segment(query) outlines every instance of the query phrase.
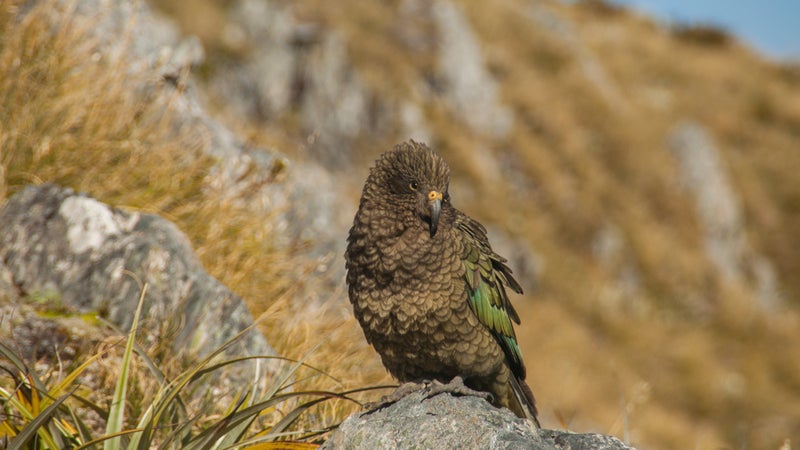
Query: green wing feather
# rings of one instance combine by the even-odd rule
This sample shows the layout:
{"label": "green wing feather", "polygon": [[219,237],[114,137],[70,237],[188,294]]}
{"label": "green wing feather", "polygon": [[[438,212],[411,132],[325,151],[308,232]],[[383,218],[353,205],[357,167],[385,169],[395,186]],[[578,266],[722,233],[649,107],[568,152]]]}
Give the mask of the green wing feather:
{"label": "green wing feather", "polygon": [[525,379],[525,370],[520,349],[516,339],[512,321],[519,324],[520,320],[507,295],[505,285],[517,293],[522,293],[522,289],[511,274],[511,270],[505,265],[506,259],[494,252],[489,245],[485,229],[479,222],[460,214],[456,222],[456,228],[461,234],[464,249],[462,259],[467,287],[469,304],[481,323],[490,330],[505,353],[513,373]]}

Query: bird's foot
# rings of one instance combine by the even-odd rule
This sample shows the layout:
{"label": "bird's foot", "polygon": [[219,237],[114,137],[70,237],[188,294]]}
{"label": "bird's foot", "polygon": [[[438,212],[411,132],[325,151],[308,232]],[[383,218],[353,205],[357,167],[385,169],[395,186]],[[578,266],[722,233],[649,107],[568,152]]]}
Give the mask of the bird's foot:
{"label": "bird's foot", "polygon": [[457,376],[447,383],[443,383],[437,380],[434,380],[425,387],[425,394],[427,398],[429,398],[441,393],[449,393],[458,395],[471,396],[482,398],[488,402],[492,403],[494,399],[492,394],[488,392],[478,391],[470,388],[465,385],[462,376]]}
{"label": "bird's foot", "polygon": [[371,411],[380,409],[390,405],[398,401],[409,394],[426,389],[430,382],[426,380],[420,383],[414,382],[406,382],[399,386],[390,394],[381,398],[379,401],[366,403],[363,405],[364,409]]}
{"label": "bird's foot", "polygon": [[398,387],[390,394],[381,398],[379,401],[366,403],[362,407],[369,412],[376,411],[397,402],[406,396],[421,390],[425,398],[430,398],[442,393],[448,393],[456,395],[479,397],[493,404],[494,397],[491,393],[472,389],[466,386],[461,376],[457,376],[447,383],[443,383],[437,380],[423,380],[420,382],[408,382],[404,383]]}

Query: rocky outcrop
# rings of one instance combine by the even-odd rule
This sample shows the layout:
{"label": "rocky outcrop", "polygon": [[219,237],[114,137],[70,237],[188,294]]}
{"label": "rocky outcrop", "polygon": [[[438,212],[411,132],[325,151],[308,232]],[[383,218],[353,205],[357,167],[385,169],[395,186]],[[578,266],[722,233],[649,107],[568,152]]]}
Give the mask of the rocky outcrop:
{"label": "rocky outcrop", "polygon": [[355,139],[370,134],[372,125],[378,120],[375,110],[371,110],[370,103],[374,100],[360,79],[348,56],[345,43],[335,31],[322,28],[315,24],[299,22],[284,3],[266,0],[239,0],[232,3],[228,17],[230,30],[226,44],[239,52],[239,56],[230,58],[212,74],[210,86],[230,107],[249,119],[258,122],[275,122],[282,117],[297,113],[301,119],[303,131],[309,137],[308,150],[314,160],[330,168],[343,168],[351,162]]}
{"label": "rocky outcrop", "polygon": [[[321,294],[342,283],[344,267],[340,256],[344,250],[344,235],[351,217],[347,212],[355,209],[335,175],[315,161],[291,161],[280,151],[248,145],[202,106],[189,69],[203,62],[204,52],[197,38],[183,37],[172,22],[152,10],[143,2],[132,3],[121,0],[80,0],[72,11],[53,9],[53,20],[58,27],[69,21],[86,25],[96,39],[88,41],[101,62],[121,61],[126,64],[127,82],[131,89],[154,102],[169,116],[177,133],[188,134],[197,140],[197,146],[217,160],[205,181],[205,188],[213,195],[233,205],[239,205],[249,214],[272,224],[274,246],[292,254],[297,270],[288,272],[300,278],[311,268],[317,276],[312,280],[298,280],[298,296],[307,300],[304,304],[315,305],[323,301]],[[242,82],[228,87],[238,91],[225,91],[233,105],[238,97],[259,103],[252,108],[276,112],[295,99],[291,90],[307,84],[297,77],[316,70],[304,67],[305,58],[318,59],[328,70],[315,75],[329,74],[332,79],[319,79],[317,88],[303,87],[324,91],[328,97],[320,105],[316,117],[330,121],[350,121],[351,110],[338,114],[330,114],[329,105],[352,109],[362,95],[350,67],[342,61],[344,49],[342,42],[315,45],[317,34],[312,27],[289,20],[290,12],[268,1],[243,0],[231,8],[243,28],[231,30],[229,34],[256,44],[252,66],[219,75]],[[316,124],[309,127],[349,135],[360,132],[332,125]],[[351,147],[337,142],[330,147],[339,152]],[[346,82],[350,88],[344,90],[338,81]],[[319,52],[309,55],[310,48],[319,48]],[[267,63],[260,58],[268,55]]]}
{"label": "rocky outcrop", "polygon": [[352,162],[352,149],[356,138],[369,134],[370,122],[376,118],[370,116],[375,112],[368,109],[370,98],[358,75],[347,57],[345,44],[336,33],[330,32],[320,36],[319,42],[308,55],[308,65],[305,75],[305,88],[301,106],[302,115],[306,128],[314,137],[310,148],[318,161],[331,168],[344,168]]}
{"label": "rocky outcrop", "polygon": [[744,220],[741,212],[739,200],[717,149],[702,126],[693,122],[685,122],[678,125],[669,136],[669,147],[678,162],[682,183],[694,199],[696,213],[703,230],[705,251],[708,260],[723,278],[744,285],[752,284],[762,307],[767,310],[774,310],[781,302],[778,293],[777,277],[771,263],[764,257],[756,253],[746,238]]}
{"label": "rocky outcrop", "polygon": [[[346,41],[337,30],[298,20],[283,3],[266,0],[237,0],[229,10],[226,45],[236,54],[211,75],[210,86],[231,108],[250,120],[279,123],[280,118],[296,114],[301,118],[303,131],[309,136],[308,150],[313,159],[329,168],[343,169],[352,161],[352,151],[363,138],[386,137],[398,129],[401,140],[412,138],[428,141],[434,136],[421,119],[424,115],[420,105],[411,100],[394,100],[376,95],[362,79],[348,54]],[[434,85],[431,94],[440,96],[455,117],[476,132],[492,138],[502,138],[508,135],[514,120],[512,111],[502,103],[498,85],[487,66],[480,43],[464,14],[450,0],[441,0],[431,4],[404,2],[398,9],[397,39],[412,50],[431,53],[436,60],[435,72],[428,81]]]}
{"label": "rocky outcrop", "polygon": [[607,221],[594,235],[592,241],[592,254],[595,260],[607,273],[610,278],[610,282],[601,288],[598,294],[598,302],[612,311],[643,312],[647,310],[648,305],[641,301],[642,294],[641,289],[642,285],[641,274],[626,237],[621,229],[615,224]]}
{"label": "rocky outcrop", "polygon": [[[20,302],[12,291],[0,285],[0,340],[27,363],[34,367],[40,368],[42,363],[55,365],[59,362],[66,365],[80,358],[95,352],[99,343],[115,333],[102,326],[94,326],[88,323],[85,317],[73,314],[58,305],[48,305],[46,311],[41,304],[36,305],[42,298],[34,298],[30,303]],[[0,366],[8,368],[7,360],[0,360]],[[115,341],[120,340],[117,334]]]}
{"label": "rocky outcrop", "polygon": [[[213,352],[238,333],[254,324],[252,318],[241,299],[205,272],[194,254],[186,237],[171,223],[157,216],[113,208],[87,196],[50,184],[29,186],[9,200],[0,212],[0,274],[6,273],[0,296],[16,301],[22,298],[45,298],[50,309],[57,308],[68,314],[99,315],[125,331],[129,330],[143,285],[147,283],[141,335],[146,343],[169,342],[175,355],[194,361]],[[263,336],[252,327],[236,344],[228,349],[227,355],[275,355]],[[28,335],[26,353],[44,345],[40,352],[51,352],[44,336],[37,338]]]}
{"label": "rocky outcrop", "polygon": [[487,68],[479,42],[472,30],[468,21],[457,6],[448,0],[439,0],[432,4],[432,16],[438,38],[438,61],[437,74],[441,81],[443,97],[455,115],[473,130],[491,137],[502,138],[509,133],[513,124],[513,113],[500,101],[499,87]]}
{"label": "rocky outcrop", "polygon": [[577,434],[564,431],[537,429],[528,421],[519,418],[506,409],[497,409],[479,397],[455,397],[449,394],[440,394],[427,399],[420,391],[403,398],[399,401],[384,408],[354,415],[345,420],[321,448],[326,450],[341,449],[355,450],[420,448],[441,449],[475,448],[479,449],[582,450],[623,450],[631,449],[616,438],[597,434]]}
{"label": "rocky outcrop", "polygon": [[302,27],[295,19],[289,7],[279,2],[256,0],[239,0],[232,3],[223,43],[230,49],[247,57],[219,65],[211,81],[211,87],[227,100],[225,105],[243,117],[253,117],[262,120],[270,120],[286,112],[293,104],[300,69],[299,50],[315,35],[314,28]]}
{"label": "rocky outcrop", "polygon": [[741,261],[745,247],[744,226],[737,197],[731,185],[727,173],[720,160],[717,149],[712,145],[706,131],[696,123],[683,123],[675,129],[669,139],[669,145],[679,164],[681,171],[682,182],[694,197],[696,209],[700,223],[704,226],[706,253],[709,259],[722,275],[734,279],[739,279],[742,275]]}

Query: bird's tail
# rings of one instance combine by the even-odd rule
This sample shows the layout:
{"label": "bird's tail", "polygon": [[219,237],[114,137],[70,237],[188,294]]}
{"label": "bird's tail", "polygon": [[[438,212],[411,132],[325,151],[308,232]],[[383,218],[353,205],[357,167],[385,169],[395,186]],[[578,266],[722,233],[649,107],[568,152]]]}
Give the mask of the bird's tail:
{"label": "bird's tail", "polygon": [[511,408],[518,416],[528,418],[534,423],[537,428],[541,428],[538,418],[538,413],[534,396],[530,388],[523,380],[511,374],[509,378],[513,394],[510,399]]}

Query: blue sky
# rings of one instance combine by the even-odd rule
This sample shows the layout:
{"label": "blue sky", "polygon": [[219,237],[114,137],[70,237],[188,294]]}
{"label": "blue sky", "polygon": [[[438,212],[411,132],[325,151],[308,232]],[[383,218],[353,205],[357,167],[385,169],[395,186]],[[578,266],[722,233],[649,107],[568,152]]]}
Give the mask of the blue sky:
{"label": "blue sky", "polygon": [[775,58],[800,60],[800,0],[769,0],[765,1],[747,0],[610,0],[614,3],[624,4],[668,22],[710,24],[720,26],[738,36],[743,42],[764,54]]}

